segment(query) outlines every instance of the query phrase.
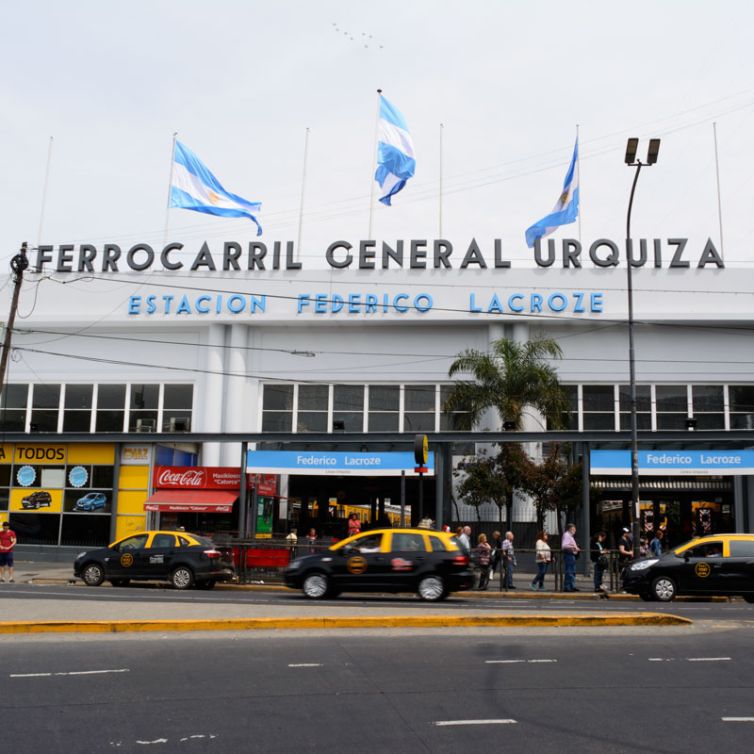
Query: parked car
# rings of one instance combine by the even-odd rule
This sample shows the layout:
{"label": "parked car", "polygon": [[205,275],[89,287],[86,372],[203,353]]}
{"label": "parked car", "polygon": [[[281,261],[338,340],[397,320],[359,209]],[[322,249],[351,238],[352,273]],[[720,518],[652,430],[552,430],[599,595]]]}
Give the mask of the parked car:
{"label": "parked car", "polygon": [[235,576],[235,571],[231,560],[225,553],[217,549],[211,540],[200,535],[173,531],[149,531],[130,535],[106,547],[80,553],[74,561],[74,575],[82,580],[89,586],[99,586],[107,579],[115,586],[125,586],[132,580],[166,580],[177,589],[187,589],[193,586],[208,589],[214,587],[216,582],[232,580]]}
{"label": "parked car", "polygon": [[107,503],[107,498],[105,494],[100,492],[91,492],[78,499],[74,507],[73,511],[89,511],[89,512],[100,509],[104,509]]}
{"label": "parked car", "polygon": [[312,599],[335,597],[343,591],[415,592],[424,600],[435,601],[444,599],[450,592],[470,589],[473,584],[468,555],[462,551],[453,535],[424,529],[386,529],[370,531],[353,536],[332,546],[326,551],[295,559],[285,571],[285,582],[288,587],[302,589],[305,596]]}
{"label": "parked car", "polygon": [[712,596],[717,595],[742,596],[745,601],[754,603],[754,534],[719,534],[706,536],[689,541],[658,558],[654,557],[635,560],[626,566],[622,574],[622,584],[624,591],[638,595],[645,600],[669,601],[680,595]]}
{"label": "parked car", "polygon": [[40,490],[32,493],[22,498],[21,503],[23,509],[37,509],[41,507],[51,507],[52,498],[50,492],[44,490]]}

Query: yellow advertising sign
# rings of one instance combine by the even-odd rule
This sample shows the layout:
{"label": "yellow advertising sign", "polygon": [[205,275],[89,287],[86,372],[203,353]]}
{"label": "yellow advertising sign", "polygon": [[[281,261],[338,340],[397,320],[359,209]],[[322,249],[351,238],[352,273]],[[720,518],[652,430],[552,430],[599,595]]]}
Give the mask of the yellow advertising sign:
{"label": "yellow advertising sign", "polygon": [[0,465],[8,465],[12,463],[13,457],[13,444],[0,444]]}
{"label": "yellow advertising sign", "polygon": [[18,488],[10,489],[10,503],[9,508],[10,512],[60,513],[63,507],[63,489]]}
{"label": "yellow advertising sign", "polygon": [[14,459],[16,464],[59,465],[65,464],[67,459],[67,445],[34,445],[18,444],[15,446]]}

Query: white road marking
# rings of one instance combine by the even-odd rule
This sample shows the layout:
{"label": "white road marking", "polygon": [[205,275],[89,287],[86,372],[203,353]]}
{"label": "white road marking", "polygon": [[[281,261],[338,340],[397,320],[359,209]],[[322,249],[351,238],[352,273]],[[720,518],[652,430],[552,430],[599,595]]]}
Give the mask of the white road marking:
{"label": "white road marking", "polygon": [[167,743],[168,739],[164,738],[160,738],[152,741],[140,740],[136,740],[135,743],[141,745],[147,745]]}
{"label": "white road marking", "polygon": [[647,661],[654,662],[671,662],[675,660],[675,658],[665,658],[655,657],[651,657],[647,659],[649,660]]}
{"label": "white road marking", "polygon": [[316,667],[320,667],[323,665],[320,663],[289,663],[288,666],[290,668],[305,668]]}
{"label": "white road marking", "polygon": [[438,721],[434,722],[433,724],[438,727],[458,726],[467,725],[484,725],[507,724],[515,724],[518,722],[513,719],[481,719],[479,720],[460,720]]}
{"label": "white road marking", "polygon": [[754,717],[723,717],[720,719],[724,722],[754,722]]}
{"label": "white road marking", "polygon": [[732,657],[697,657],[695,658],[686,658],[690,662],[707,662],[730,661]]}
{"label": "white road marking", "polygon": [[203,739],[209,739],[211,740],[217,737],[215,734],[194,734],[189,736],[185,737],[179,739],[179,742],[185,742],[190,740]]}
{"label": "white road marking", "polygon": [[109,669],[105,670],[76,671],[62,672],[33,673],[23,674],[9,674],[10,678],[50,677],[67,676],[93,675],[130,672],[130,669]]}
{"label": "white road marking", "polygon": [[559,661],[556,659],[510,659],[508,660],[489,660],[485,661],[485,664],[512,664],[535,663],[556,663]]}

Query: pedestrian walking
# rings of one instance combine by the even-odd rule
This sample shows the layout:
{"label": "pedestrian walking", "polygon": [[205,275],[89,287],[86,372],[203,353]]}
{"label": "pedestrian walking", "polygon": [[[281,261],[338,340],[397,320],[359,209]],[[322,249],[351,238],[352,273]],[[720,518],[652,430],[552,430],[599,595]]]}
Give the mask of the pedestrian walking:
{"label": "pedestrian walking", "polygon": [[655,535],[651,541],[650,540],[649,548],[652,555],[653,556],[658,558],[662,556],[663,550],[664,530],[658,529],[655,533]]}
{"label": "pedestrian walking", "polygon": [[531,584],[532,590],[544,590],[544,579],[552,559],[552,554],[551,549],[548,543],[549,536],[547,531],[543,530],[539,532],[537,540],[535,544],[535,562],[537,569],[537,573]]}
{"label": "pedestrian walking", "polygon": [[9,578],[7,579],[10,583],[14,583],[14,562],[13,551],[17,540],[15,532],[10,529],[10,525],[8,521],[4,521],[0,533],[0,578],[5,582],[5,571],[8,571]]}
{"label": "pedestrian walking", "polygon": [[618,544],[619,564],[621,571],[633,558],[633,540],[631,536],[630,531],[626,526],[622,530],[622,535]]}
{"label": "pedestrian walking", "polygon": [[603,591],[602,581],[604,573],[609,563],[604,544],[607,535],[605,531],[599,531],[592,539],[590,546],[590,558],[593,564],[594,591],[599,592]]}
{"label": "pedestrian walking", "polygon": [[480,571],[480,575],[478,587],[478,591],[485,591],[488,586],[490,574],[490,565],[492,549],[491,545],[488,543],[486,534],[481,533],[478,538],[478,542],[476,550],[478,564]]}
{"label": "pedestrian walking", "polygon": [[575,585],[575,572],[576,560],[580,552],[580,549],[575,539],[576,527],[573,523],[568,523],[562,538],[561,546],[564,562],[564,592],[574,592],[579,591]]}
{"label": "pedestrian walking", "polygon": [[505,568],[505,585],[506,589],[515,589],[513,582],[513,573],[517,564],[513,542],[514,540],[514,535],[511,531],[507,531],[502,546],[502,555]]}
{"label": "pedestrian walking", "polygon": [[491,572],[496,572],[502,561],[502,535],[499,530],[495,530],[492,535],[491,548],[492,548],[491,563]]}
{"label": "pedestrian walking", "polygon": [[357,514],[354,512],[349,515],[348,522],[348,537],[353,536],[360,533],[361,529],[361,522]]}
{"label": "pedestrian walking", "polygon": [[470,554],[471,550],[470,542],[471,528],[467,526],[462,527],[460,535],[459,534],[457,538],[460,544],[466,553],[466,554]]}
{"label": "pedestrian walking", "polygon": [[307,538],[308,543],[309,547],[309,553],[312,554],[316,552],[316,547],[317,533],[315,528],[310,528]]}
{"label": "pedestrian walking", "polygon": [[291,558],[295,558],[296,554],[298,537],[297,536],[297,529],[292,528],[286,537],[286,541],[288,545],[289,549],[289,553]]}

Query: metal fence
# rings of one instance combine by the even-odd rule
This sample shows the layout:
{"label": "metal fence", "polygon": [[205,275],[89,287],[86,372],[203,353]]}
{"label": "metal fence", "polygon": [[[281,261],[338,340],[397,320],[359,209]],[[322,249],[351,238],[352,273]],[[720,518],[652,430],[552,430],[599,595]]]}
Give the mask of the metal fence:
{"label": "metal fence", "polygon": [[[282,583],[284,569],[295,558],[324,551],[333,544],[332,540],[309,540],[304,538],[292,543],[283,539],[251,540],[217,540],[216,545],[231,555],[240,583]],[[535,549],[516,548],[512,579],[517,589],[529,589],[537,571]],[[552,549],[551,558],[544,579],[545,591],[562,591],[564,584],[564,559],[561,551]],[[605,591],[615,592],[620,590],[620,572],[622,568],[618,552],[605,550],[608,564],[603,573],[602,586]],[[506,565],[504,561],[498,561],[489,579],[487,590],[507,591]],[[590,576],[583,575],[582,558],[590,558],[589,552],[582,551],[577,562],[577,582],[583,592],[593,589],[593,577],[594,564],[590,562]],[[482,571],[472,550],[471,557],[471,566],[476,575],[475,588],[479,585]]]}

